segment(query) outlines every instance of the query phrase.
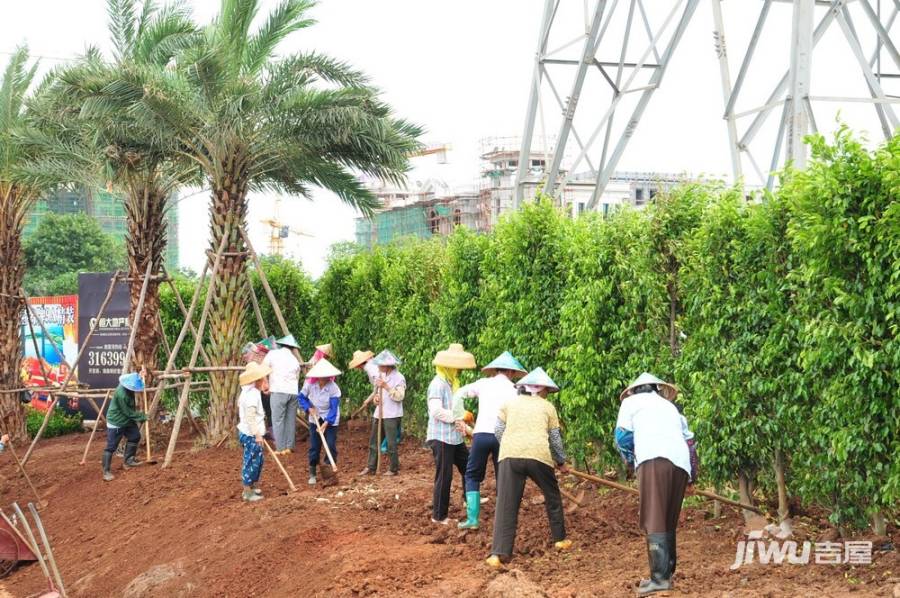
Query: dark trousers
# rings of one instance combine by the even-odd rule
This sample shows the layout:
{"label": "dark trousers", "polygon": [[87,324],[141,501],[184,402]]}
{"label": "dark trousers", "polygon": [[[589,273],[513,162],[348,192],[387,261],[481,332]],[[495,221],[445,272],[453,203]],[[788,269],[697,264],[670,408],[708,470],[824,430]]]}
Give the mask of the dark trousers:
{"label": "dark trousers", "polygon": [[639,523],[641,530],[648,534],[657,533],[676,532],[677,525],[688,480],[688,474],[666,458],[656,458],[641,463],[636,472],[640,494],[640,506]]}
{"label": "dark trousers", "polygon": [[459,472],[461,477],[464,476],[469,454],[467,448],[463,442],[455,445],[434,440],[430,441],[435,463],[435,474],[432,510],[432,518],[438,521],[442,521],[447,518],[449,509],[451,486],[454,466]]}
{"label": "dark trousers", "polygon": [[128,442],[137,443],[141,440],[140,427],[134,422],[130,422],[128,425],[117,428],[107,428],[107,440],[106,451],[111,452],[115,452],[123,436],[125,437]]}
{"label": "dark trousers", "polygon": [[548,517],[553,541],[560,541],[566,538],[563,507],[558,484],[553,468],[537,460],[524,458],[506,458],[499,463],[498,490],[494,527],[492,554],[503,557],[512,556],[517,527],[519,507],[523,496],[526,480],[530,479],[536,483],[544,495],[546,512]]}
{"label": "dark trousers", "polygon": [[271,405],[270,401],[271,395],[268,393],[261,393],[261,399],[268,429],[272,427],[272,418]]}
{"label": "dark trousers", "polygon": [[[315,425],[310,422],[309,427],[310,444],[309,451],[309,463],[311,466],[318,465],[320,461],[320,455],[324,452],[320,436]],[[337,426],[329,425],[324,433],[327,444],[336,465],[338,460],[338,456],[336,444],[337,438]],[[327,455],[324,458],[325,464],[329,465]]]}
{"label": "dark trousers", "polygon": [[377,463],[377,458],[380,448],[378,445],[378,431],[379,423],[383,421],[381,428],[381,438],[387,442],[387,453],[390,459],[390,471],[395,472],[399,471],[399,458],[397,445],[398,435],[401,418],[386,418],[382,420],[373,417],[369,445],[368,468],[371,471],[375,471]]}
{"label": "dark trousers", "polygon": [[488,459],[492,459],[494,472],[496,480],[498,469],[498,460],[500,444],[496,437],[493,433],[475,433],[473,437],[465,473],[465,488],[467,492],[480,490],[480,486],[486,475]]}

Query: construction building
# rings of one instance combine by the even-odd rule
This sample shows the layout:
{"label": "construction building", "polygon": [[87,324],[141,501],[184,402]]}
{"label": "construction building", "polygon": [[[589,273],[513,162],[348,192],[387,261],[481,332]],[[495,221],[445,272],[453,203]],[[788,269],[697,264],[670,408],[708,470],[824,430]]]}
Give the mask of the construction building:
{"label": "construction building", "polygon": [[[60,214],[72,214],[83,213],[92,217],[100,226],[103,231],[123,239],[127,233],[126,216],[123,201],[120,197],[102,190],[80,189],[76,191],[62,190],[48,195],[37,201],[29,213],[24,232],[26,237],[33,233],[44,215],[49,213]],[[173,207],[168,213],[167,233],[166,268],[174,272],[179,266],[178,228],[177,207]]]}
{"label": "construction building", "polygon": [[[370,219],[362,217],[356,220],[356,242],[368,248],[407,236],[422,238],[448,235],[457,224],[478,232],[489,232],[499,221],[502,214],[514,209],[517,173],[520,167],[520,141],[516,137],[482,139],[480,156],[483,164],[479,183],[472,189],[452,189],[442,181],[431,179],[403,188],[379,185],[370,187],[384,206]],[[606,214],[615,207],[627,204],[638,207],[645,205],[659,192],[684,181],[685,177],[662,173],[620,172],[613,175],[595,210]],[[574,218],[585,211],[593,192],[597,173],[585,172],[573,177],[557,200]],[[547,152],[534,152],[530,155],[523,178],[524,200],[531,201],[542,187],[547,157]],[[560,177],[567,173],[561,170]]]}

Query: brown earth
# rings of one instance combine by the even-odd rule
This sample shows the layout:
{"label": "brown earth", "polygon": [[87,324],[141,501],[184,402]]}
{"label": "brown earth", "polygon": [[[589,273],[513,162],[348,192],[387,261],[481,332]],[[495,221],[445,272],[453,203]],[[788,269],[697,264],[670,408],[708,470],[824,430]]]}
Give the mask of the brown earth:
{"label": "brown earth", "polygon": [[[570,552],[559,554],[552,549],[545,514],[536,487],[529,485],[522,507],[515,557],[504,573],[491,572],[482,562],[489,552],[494,486],[490,479],[482,490],[493,499],[483,506],[481,531],[465,533],[430,523],[432,464],[430,452],[414,439],[404,440],[401,454],[402,474],[396,478],[355,476],[365,463],[367,432],[359,421],[339,435],[340,484],[327,488],[308,486],[304,443],[284,462],[300,491],[288,494],[286,482],[267,454],[262,480],[267,499],[251,505],[240,502],[240,451],[235,448],[192,450],[189,437],[181,441],[172,467],[147,466],[124,472],[116,458],[116,480],[105,484],[100,477],[101,442],[93,445],[88,466],[77,466],[87,435],[76,435],[42,442],[29,464],[30,476],[49,505],[41,512],[70,596],[444,596],[449,597],[632,596],[637,579],[647,574],[646,544],[636,528],[637,499],[618,492],[587,491],[586,505],[567,513],[568,536],[576,543]],[[739,514],[724,508],[720,519],[713,519],[709,502],[684,509],[678,540],[679,566],[673,596],[900,596],[900,557],[895,549],[876,551],[871,565],[752,565],[730,571],[743,526]],[[47,586],[37,564],[22,564],[0,584],[0,596],[31,597]],[[31,495],[7,454],[0,461],[0,504],[27,503]],[[799,539],[818,539],[825,530],[802,518],[794,526]],[[451,517],[463,517],[459,479],[455,480]]]}

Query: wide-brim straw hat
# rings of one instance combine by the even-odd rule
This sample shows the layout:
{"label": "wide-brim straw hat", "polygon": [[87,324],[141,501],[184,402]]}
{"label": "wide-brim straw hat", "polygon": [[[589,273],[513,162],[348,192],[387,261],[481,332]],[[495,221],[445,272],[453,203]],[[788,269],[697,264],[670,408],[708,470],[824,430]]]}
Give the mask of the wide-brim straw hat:
{"label": "wide-brim straw hat", "polygon": [[379,366],[388,366],[395,367],[402,364],[400,359],[389,350],[384,350],[373,359],[373,363]]}
{"label": "wide-brim straw hat", "polygon": [[326,356],[330,358],[334,358],[334,351],[332,343],[326,343],[328,344],[317,345],[315,348],[320,351]]}
{"label": "wide-brim straw hat", "polygon": [[494,375],[497,370],[506,370],[516,372],[521,376],[526,374],[527,370],[522,365],[509,351],[504,351],[501,355],[482,368],[482,372],[489,375]]}
{"label": "wide-brim straw hat", "polygon": [[306,374],[306,378],[314,378],[318,379],[335,377],[340,375],[343,373],[339,370],[326,359],[322,357]]}
{"label": "wide-brim straw hat", "polygon": [[538,386],[546,388],[551,392],[559,392],[559,387],[540,366],[533,370],[517,382],[516,386],[520,387],[531,386]]}
{"label": "wide-brim straw hat", "polygon": [[239,383],[242,387],[253,383],[269,375],[272,371],[271,367],[255,362],[249,362],[239,376]]}
{"label": "wide-brim straw hat", "polygon": [[620,401],[631,395],[634,388],[645,385],[656,385],[659,389],[659,394],[670,401],[674,401],[678,393],[677,387],[658,378],[650,373],[644,372],[629,385],[620,395]]}
{"label": "wide-brim straw hat", "polygon": [[348,364],[348,369],[354,369],[361,366],[366,362],[373,358],[374,354],[373,352],[368,350],[364,351],[356,350],[358,351],[354,351],[353,357]]}
{"label": "wide-brim straw hat", "polygon": [[140,392],[145,390],[144,382],[140,376],[140,374],[136,372],[133,372],[124,374],[119,377],[119,383],[125,388],[133,392]]}
{"label": "wide-brim straw hat", "polygon": [[300,347],[295,338],[292,334],[288,334],[288,335],[281,338],[275,342],[279,345],[284,346],[300,350]]}
{"label": "wide-brim straw hat", "polygon": [[445,350],[438,351],[433,361],[433,365],[443,367],[458,369],[472,369],[476,367],[476,363],[474,357],[471,353],[465,351],[462,344],[457,343],[453,343]]}

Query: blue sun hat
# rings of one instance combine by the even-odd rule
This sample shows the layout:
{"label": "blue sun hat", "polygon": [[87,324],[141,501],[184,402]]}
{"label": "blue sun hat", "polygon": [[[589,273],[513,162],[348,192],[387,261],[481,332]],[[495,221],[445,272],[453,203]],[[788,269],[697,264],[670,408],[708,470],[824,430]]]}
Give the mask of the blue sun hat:
{"label": "blue sun hat", "polygon": [[289,348],[300,349],[299,345],[292,334],[289,334],[281,338],[276,341],[277,345],[289,347]]}
{"label": "blue sun hat", "polygon": [[497,370],[505,370],[517,372],[520,376],[524,375],[528,372],[517,359],[508,351],[504,351],[501,355],[482,368],[482,372],[488,375],[495,375]]}
{"label": "blue sun hat", "polygon": [[128,390],[135,392],[140,392],[145,390],[145,386],[143,381],[141,378],[139,373],[135,372],[124,374],[119,377],[119,384]]}
{"label": "blue sun hat", "polygon": [[395,367],[402,364],[401,360],[389,350],[384,350],[373,358],[373,364],[380,366],[388,366]]}
{"label": "blue sun hat", "polygon": [[521,387],[542,387],[547,389],[551,392],[559,392],[559,387],[558,386],[541,367],[538,367],[527,374],[527,375],[517,382],[516,386]]}

